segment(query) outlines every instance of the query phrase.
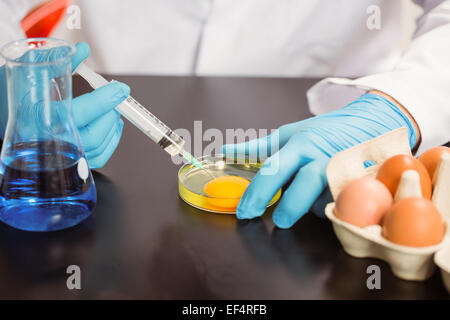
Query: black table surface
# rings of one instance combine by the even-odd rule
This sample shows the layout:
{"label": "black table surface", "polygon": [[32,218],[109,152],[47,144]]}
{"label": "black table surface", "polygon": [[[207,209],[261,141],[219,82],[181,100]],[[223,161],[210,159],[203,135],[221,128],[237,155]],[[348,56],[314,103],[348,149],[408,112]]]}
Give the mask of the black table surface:
{"label": "black table surface", "polygon": [[[50,233],[34,233],[19,231],[0,223],[0,298],[65,299],[344,299],[413,299],[448,298],[438,271],[429,280],[422,282],[403,281],[393,276],[387,264],[376,259],[356,259],[346,254],[336,238],[329,222],[308,212],[291,230],[281,230],[274,227],[270,208],[262,218],[246,221],[238,221],[235,216],[206,213],[187,205],[178,195],[177,166],[172,163],[168,155],[127,122],[118,149],[105,167],[95,172],[98,200],[94,214],[83,223],[71,229]],[[299,79],[277,79],[118,76],[114,78],[128,83],[132,88],[132,95],[173,128],[193,129],[193,120],[202,120],[203,131],[209,128],[262,128],[269,129],[310,116],[306,103],[305,92],[317,80]],[[377,264],[381,269],[381,290],[369,290],[366,285],[368,265]],[[67,290],[68,265],[78,265],[81,270],[81,290]],[[74,95],[89,91],[88,86],[80,79],[74,78]]]}

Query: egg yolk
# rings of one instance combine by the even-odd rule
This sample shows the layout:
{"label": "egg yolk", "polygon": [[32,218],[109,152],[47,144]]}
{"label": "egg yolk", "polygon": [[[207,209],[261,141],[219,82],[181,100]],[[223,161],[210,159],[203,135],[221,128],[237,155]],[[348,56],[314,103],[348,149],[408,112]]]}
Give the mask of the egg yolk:
{"label": "egg yolk", "polygon": [[204,193],[208,196],[207,201],[212,205],[225,208],[231,209],[236,208],[240,200],[246,189],[250,183],[250,181],[244,178],[236,176],[222,176],[213,179],[206,184],[204,188]]}

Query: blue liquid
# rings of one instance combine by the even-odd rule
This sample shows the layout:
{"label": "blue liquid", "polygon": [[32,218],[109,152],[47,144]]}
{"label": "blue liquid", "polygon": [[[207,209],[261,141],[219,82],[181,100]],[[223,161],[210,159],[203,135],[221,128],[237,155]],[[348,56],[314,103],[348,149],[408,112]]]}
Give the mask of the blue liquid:
{"label": "blue liquid", "polygon": [[96,190],[90,171],[87,179],[82,179],[78,171],[80,153],[75,146],[66,142],[56,141],[34,142],[19,143],[9,147],[8,157],[0,162],[0,220],[13,227],[24,230],[33,231],[50,231],[64,229],[75,225],[86,219],[94,209],[96,201]]}

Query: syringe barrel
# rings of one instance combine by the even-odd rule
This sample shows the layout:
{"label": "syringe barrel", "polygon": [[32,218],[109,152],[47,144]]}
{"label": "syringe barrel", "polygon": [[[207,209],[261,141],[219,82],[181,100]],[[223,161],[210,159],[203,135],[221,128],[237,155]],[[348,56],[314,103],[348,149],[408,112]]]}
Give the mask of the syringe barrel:
{"label": "syringe barrel", "polygon": [[128,120],[155,142],[158,144],[167,152],[172,156],[179,154],[183,149],[185,141],[162,122],[158,119],[149,111],[138,103],[138,102],[130,96],[115,108]]}

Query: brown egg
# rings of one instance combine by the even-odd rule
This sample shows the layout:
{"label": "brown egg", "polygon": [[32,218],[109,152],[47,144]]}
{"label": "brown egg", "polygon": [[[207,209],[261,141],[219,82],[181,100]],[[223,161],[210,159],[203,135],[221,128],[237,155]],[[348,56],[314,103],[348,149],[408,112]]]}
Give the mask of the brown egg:
{"label": "brown egg", "polygon": [[403,172],[407,170],[415,170],[419,173],[421,185],[422,196],[430,200],[432,191],[431,184],[431,180],[429,175],[422,163],[411,155],[397,155],[390,158],[383,163],[380,167],[377,174],[376,178],[384,184],[388,188],[392,195],[394,197]]}
{"label": "brown egg", "polygon": [[422,198],[405,198],[394,204],[384,217],[382,235],[387,239],[395,243],[407,246],[420,247],[435,245],[441,242],[445,233],[445,225],[437,208],[430,200]]}
{"label": "brown egg", "polygon": [[366,177],[351,181],[342,191],[339,195],[336,201],[336,205],[335,216],[339,219],[359,227],[364,227],[370,225],[379,224],[383,216],[392,205],[393,199],[388,189],[379,181],[373,178]]}
{"label": "brown egg", "polygon": [[450,148],[444,146],[440,146],[428,150],[421,155],[418,158],[420,162],[424,165],[428,172],[431,179],[433,179],[435,171],[436,171],[438,165],[442,154],[445,153],[450,153]]}

